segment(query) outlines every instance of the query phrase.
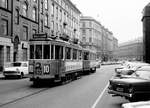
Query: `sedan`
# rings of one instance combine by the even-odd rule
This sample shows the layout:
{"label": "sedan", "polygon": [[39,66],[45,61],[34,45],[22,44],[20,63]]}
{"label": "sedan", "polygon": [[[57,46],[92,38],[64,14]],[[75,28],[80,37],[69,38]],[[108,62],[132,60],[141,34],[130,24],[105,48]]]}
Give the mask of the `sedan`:
{"label": "sedan", "polygon": [[109,84],[110,82],[108,89],[108,93],[115,96],[120,96],[125,98],[129,100],[130,101],[141,100],[146,99],[150,99],[150,71],[138,71],[134,72],[131,76],[130,74],[130,77],[126,77],[118,78],[116,77],[112,79],[110,79]]}
{"label": "sedan", "polygon": [[23,78],[24,76],[28,74],[28,62],[24,61],[20,61],[22,62],[15,62],[11,63],[10,67],[4,68],[3,74],[5,77],[6,78],[12,76],[18,76],[19,78]]}

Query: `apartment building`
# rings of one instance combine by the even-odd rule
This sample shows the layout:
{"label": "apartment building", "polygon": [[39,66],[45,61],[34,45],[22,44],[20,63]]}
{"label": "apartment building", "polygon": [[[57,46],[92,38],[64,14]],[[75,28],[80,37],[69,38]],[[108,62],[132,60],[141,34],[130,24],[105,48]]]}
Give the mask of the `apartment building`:
{"label": "apartment building", "polygon": [[83,44],[83,47],[85,47],[93,50],[97,52],[97,58],[100,59],[107,61],[108,59],[110,60],[113,56],[113,51],[116,46],[117,48],[118,42],[118,40],[114,37],[112,32],[111,32],[107,29],[99,22],[93,18],[88,16],[81,16],[80,21],[80,31],[81,35],[80,40],[82,40]]}
{"label": "apartment building", "polygon": [[116,49],[114,53],[117,57],[118,59],[123,60],[143,60],[143,38],[141,37],[138,38],[133,40],[130,40],[130,41],[119,44],[118,49]]}
{"label": "apartment building", "polygon": [[10,62],[17,61],[24,61],[28,60],[29,56],[29,47],[28,45],[29,39],[33,38],[34,33],[35,34],[46,34],[51,37],[52,36],[56,37],[59,39],[61,37],[67,37],[71,42],[75,39],[79,39],[80,30],[79,27],[80,15],[81,13],[76,7],[70,0],[1,0],[0,3],[0,67],[7,66]]}

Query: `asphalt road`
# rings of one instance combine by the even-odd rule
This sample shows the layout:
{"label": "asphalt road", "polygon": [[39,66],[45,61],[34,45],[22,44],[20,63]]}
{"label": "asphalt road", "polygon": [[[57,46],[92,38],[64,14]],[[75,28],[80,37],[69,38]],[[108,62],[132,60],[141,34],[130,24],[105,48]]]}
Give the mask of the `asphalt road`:
{"label": "asphalt road", "polygon": [[99,69],[97,69],[96,73],[84,76],[83,77],[79,79],[64,85],[54,86],[49,86],[45,85],[41,87],[37,88],[31,87],[32,83],[30,82],[28,78],[22,79],[0,79],[0,107],[5,108],[121,108],[122,103],[127,103],[128,101],[122,98],[118,97],[114,97],[110,96],[107,92],[107,88],[109,79],[113,76],[114,72],[114,68],[118,65],[109,65],[107,66],[103,66]]}

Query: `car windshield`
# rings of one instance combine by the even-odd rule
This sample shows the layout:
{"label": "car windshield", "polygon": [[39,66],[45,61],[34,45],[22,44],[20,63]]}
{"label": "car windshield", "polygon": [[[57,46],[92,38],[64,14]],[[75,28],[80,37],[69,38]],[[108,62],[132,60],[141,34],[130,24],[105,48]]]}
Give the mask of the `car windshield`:
{"label": "car windshield", "polygon": [[150,72],[148,71],[137,71],[131,75],[137,77],[144,79],[150,80]]}
{"label": "car windshield", "polygon": [[21,63],[17,62],[18,63],[11,63],[11,66],[16,67],[21,66]]}

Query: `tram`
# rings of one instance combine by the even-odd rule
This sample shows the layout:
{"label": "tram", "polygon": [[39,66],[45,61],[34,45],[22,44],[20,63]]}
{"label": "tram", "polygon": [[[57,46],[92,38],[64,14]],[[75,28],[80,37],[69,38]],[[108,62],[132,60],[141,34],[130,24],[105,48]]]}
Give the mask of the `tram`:
{"label": "tram", "polygon": [[73,42],[65,41],[61,39],[53,38],[47,36],[47,34],[35,34],[32,39],[29,40],[29,73],[30,81],[33,81],[33,85],[36,85],[40,83],[41,81],[46,80],[57,82],[65,82],[65,81],[77,79],[79,77],[84,73],[91,71],[91,72],[95,72],[96,70],[96,62],[92,62],[96,60],[96,55],[94,55],[94,53],[86,49],[84,49],[78,44],[74,44]]}

